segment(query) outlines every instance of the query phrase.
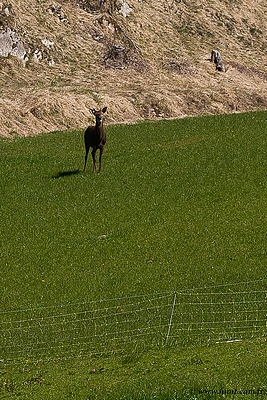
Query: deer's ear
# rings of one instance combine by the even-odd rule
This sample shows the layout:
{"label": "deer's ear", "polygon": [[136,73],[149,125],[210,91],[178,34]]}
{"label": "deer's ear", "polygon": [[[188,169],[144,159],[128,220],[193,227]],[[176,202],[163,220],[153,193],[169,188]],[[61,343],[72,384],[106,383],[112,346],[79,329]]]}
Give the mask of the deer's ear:
{"label": "deer's ear", "polygon": [[107,111],[107,107],[105,107],[102,109],[102,113],[105,113]]}
{"label": "deer's ear", "polygon": [[96,111],[96,110],[92,108],[90,108],[89,110],[94,116]]}

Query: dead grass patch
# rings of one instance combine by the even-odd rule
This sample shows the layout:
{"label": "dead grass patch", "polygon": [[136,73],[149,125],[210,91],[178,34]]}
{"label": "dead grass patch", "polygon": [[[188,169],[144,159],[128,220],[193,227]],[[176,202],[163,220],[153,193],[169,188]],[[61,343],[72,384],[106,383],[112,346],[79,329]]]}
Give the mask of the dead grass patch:
{"label": "dead grass patch", "polygon": [[[35,0],[9,0],[12,10],[9,21],[6,15],[3,23],[16,23],[17,30],[28,52],[29,60],[25,67],[15,58],[0,59],[0,118],[1,128],[0,135],[9,136],[15,132],[19,135],[33,135],[42,132],[87,126],[91,119],[88,107],[108,106],[107,122],[132,122],[146,118],[173,118],[188,115],[244,111],[266,107],[267,79],[267,53],[261,49],[266,48],[267,22],[263,16],[267,14],[267,5],[260,0],[255,0],[254,8],[248,7],[248,0],[243,0],[239,3],[216,0],[211,4],[206,0],[199,7],[199,2],[171,1],[136,2],[127,0],[134,11],[125,19],[119,11],[120,1],[107,0],[100,6],[99,0],[43,0],[39,2]],[[221,51],[226,66],[231,66],[227,73],[218,73],[207,60],[213,47]],[[34,50],[40,50],[43,55],[39,62],[33,62]],[[246,43],[238,38],[241,34],[247,39]],[[46,47],[47,42],[54,42],[54,46]]]}
{"label": "dead grass patch", "polygon": [[151,94],[146,96],[144,100],[139,104],[139,109],[142,117],[147,119],[160,118],[170,118],[172,115],[172,111],[165,98],[160,98],[155,95]]}
{"label": "dead grass patch", "polygon": [[162,64],[164,69],[182,75],[190,75],[196,73],[196,68],[192,65],[189,63],[185,61],[180,61],[174,58],[175,59],[168,59],[164,60]]}
{"label": "dead grass patch", "polygon": [[227,64],[238,71],[240,73],[252,78],[255,77],[257,77],[265,81],[267,81],[267,72],[261,70],[253,66],[249,66],[242,64],[238,62],[233,61],[229,61]]}
{"label": "dead grass patch", "polygon": [[148,68],[147,64],[141,56],[134,51],[130,49],[126,49],[126,48],[120,45],[114,44],[107,44],[103,62],[106,68],[112,68],[119,69],[132,68],[139,72],[141,72]]}

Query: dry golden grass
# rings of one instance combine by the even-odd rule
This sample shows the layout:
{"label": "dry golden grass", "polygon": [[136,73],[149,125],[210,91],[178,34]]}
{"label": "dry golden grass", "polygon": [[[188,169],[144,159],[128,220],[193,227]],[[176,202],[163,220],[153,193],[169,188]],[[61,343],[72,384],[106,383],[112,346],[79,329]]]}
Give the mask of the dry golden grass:
{"label": "dry golden grass", "polygon": [[[126,18],[114,11],[111,15],[107,10],[112,1],[108,1],[101,12],[89,13],[78,7],[79,0],[51,1],[21,0],[9,0],[12,7],[12,17],[4,19],[6,24],[18,32],[28,52],[29,61],[24,65],[14,57],[0,58],[1,82],[0,111],[1,135],[9,137],[15,134],[21,136],[38,134],[42,132],[87,126],[91,118],[88,108],[106,105],[108,109],[107,122],[132,122],[145,118],[178,118],[186,115],[233,112],[266,108],[267,102],[267,43],[266,2],[260,0],[188,1],[162,0],[144,1],[128,0],[134,11]],[[114,43],[125,47],[127,56],[124,63],[104,63],[107,52]],[[228,68],[226,73],[217,72],[209,59],[212,48],[219,49]],[[43,58],[38,64],[33,61],[34,50],[42,50]],[[49,48],[42,43],[44,38],[55,44]],[[52,3],[56,6],[56,12],[49,11]],[[64,20],[59,19],[59,12],[64,16]]]}

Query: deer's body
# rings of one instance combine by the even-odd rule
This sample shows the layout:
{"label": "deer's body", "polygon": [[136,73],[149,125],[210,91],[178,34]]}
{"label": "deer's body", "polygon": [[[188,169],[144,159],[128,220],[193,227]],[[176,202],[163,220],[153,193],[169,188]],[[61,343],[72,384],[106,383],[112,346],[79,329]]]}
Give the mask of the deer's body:
{"label": "deer's body", "polygon": [[95,116],[96,120],[95,126],[89,126],[86,130],[84,134],[84,140],[86,153],[85,155],[84,170],[85,172],[89,149],[92,148],[93,170],[94,173],[97,169],[96,160],[96,151],[98,150],[100,151],[99,160],[99,171],[101,171],[102,165],[102,156],[104,148],[106,141],[106,136],[103,125],[103,115],[106,111],[108,107],[105,107],[101,110],[97,111],[94,109],[90,109],[91,113]]}

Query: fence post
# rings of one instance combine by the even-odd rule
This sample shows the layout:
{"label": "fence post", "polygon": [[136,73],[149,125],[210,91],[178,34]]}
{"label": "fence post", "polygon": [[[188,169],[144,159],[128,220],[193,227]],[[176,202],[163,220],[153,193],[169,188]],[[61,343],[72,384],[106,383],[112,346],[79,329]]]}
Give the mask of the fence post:
{"label": "fence post", "polygon": [[178,293],[174,292],[173,302],[172,305],[171,312],[169,320],[168,329],[165,341],[165,345],[166,347],[169,339],[171,328],[173,318],[174,310],[176,302],[176,298],[177,294]]}

